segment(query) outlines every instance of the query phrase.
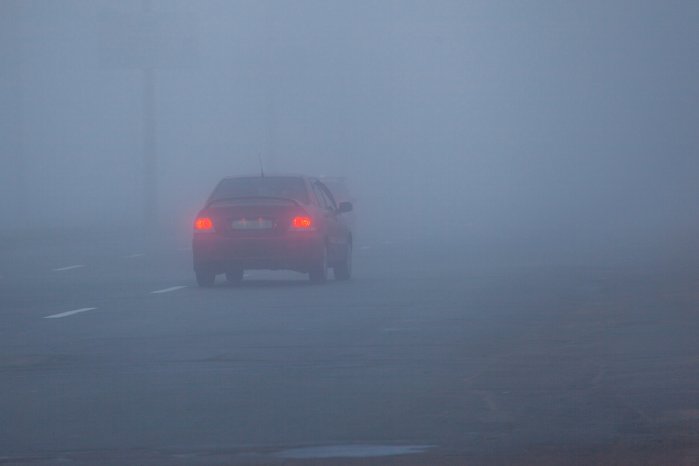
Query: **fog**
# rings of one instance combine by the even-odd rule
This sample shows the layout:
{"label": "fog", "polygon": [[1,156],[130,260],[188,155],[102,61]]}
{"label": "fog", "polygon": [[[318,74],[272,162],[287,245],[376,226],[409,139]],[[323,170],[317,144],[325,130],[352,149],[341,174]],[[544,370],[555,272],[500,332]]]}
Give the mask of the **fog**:
{"label": "fog", "polygon": [[[687,242],[697,230],[699,119],[698,2],[690,1],[495,2],[491,1],[273,2],[249,1],[38,1],[0,0],[0,231],[48,228],[140,228],[151,223],[166,231],[189,232],[193,216],[221,176],[258,173],[258,153],[268,173],[298,173],[346,177],[354,194],[361,231],[368,236],[463,240],[488,238],[512,245],[533,244],[559,251],[623,250],[631,244],[668,249]],[[157,211],[144,211],[148,189],[157,190]],[[155,154],[154,176],[149,176],[143,153]]]}
{"label": "fog", "polygon": [[[699,292],[699,0],[0,0],[0,401],[0,463],[30,465],[307,465],[620,464],[699,465]],[[225,186],[198,216],[213,188],[225,176],[258,174],[344,177],[354,205],[335,209],[321,185],[306,193],[298,179]],[[319,205],[303,205],[315,192]]]}

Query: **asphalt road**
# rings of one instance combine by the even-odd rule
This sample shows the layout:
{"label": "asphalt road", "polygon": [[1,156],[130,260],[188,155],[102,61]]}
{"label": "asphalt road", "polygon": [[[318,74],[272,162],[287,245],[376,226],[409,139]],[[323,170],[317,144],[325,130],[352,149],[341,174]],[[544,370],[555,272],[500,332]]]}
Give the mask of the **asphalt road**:
{"label": "asphalt road", "polygon": [[699,263],[580,264],[552,261],[489,260],[487,252],[434,245],[425,249],[416,242],[365,241],[356,248],[354,280],[317,286],[308,284],[304,275],[280,272],[251,272],[240,285],[196,288],[186,242],[167,242],[147,248],[135,240],[67,237],[45,241],[40,236],[3,244],[0,255],[0,465],[216,465],[239,464],[333,465],[598,464],[699,464]]}

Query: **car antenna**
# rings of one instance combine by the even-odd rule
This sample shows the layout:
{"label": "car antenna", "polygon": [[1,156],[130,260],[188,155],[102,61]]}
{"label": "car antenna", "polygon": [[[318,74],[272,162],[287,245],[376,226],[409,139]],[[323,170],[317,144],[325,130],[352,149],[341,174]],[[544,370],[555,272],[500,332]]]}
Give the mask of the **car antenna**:
{"label": "car antenna", "polygon": [[259,153],[258,151],[258,161],[259,161],[261,177],[263,178],[265,177],[264,172],[262,160],[260,151]]}

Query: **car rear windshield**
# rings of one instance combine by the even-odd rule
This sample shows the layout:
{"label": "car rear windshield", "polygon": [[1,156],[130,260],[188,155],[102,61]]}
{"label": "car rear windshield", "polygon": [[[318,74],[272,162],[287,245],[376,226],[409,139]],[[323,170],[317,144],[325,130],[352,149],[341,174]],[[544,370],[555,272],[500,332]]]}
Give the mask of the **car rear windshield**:
{"label": "car rear windshield", "polygon": [[216,188],[210,199],[212,201],[222,199],[239,198],[262,197],[272,197],[292,199],[308,205],[309,200],[305,184],[303,178],[297,177],[245,177],[243,178],[229,178],[222,180]]}

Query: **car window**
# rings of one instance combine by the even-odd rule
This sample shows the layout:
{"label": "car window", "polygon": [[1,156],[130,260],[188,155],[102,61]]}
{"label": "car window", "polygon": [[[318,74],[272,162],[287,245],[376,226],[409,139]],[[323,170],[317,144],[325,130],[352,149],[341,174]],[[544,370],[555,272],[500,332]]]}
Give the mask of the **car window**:
{"label": "car window", "polygon": [[320,187],[318,182],[314,182],[312,186],[315,195],[318,201],[320,207],[327,210],[331,209],[331,205],[328,201],[321,188]]}
{"label": "car window", "polygon": [[319,181],[328,188],[336,202],[337,203],[344,201],[351,201],[352,197],[349,191],[349,189],[345,181],[341,178],[326,177]]}
{"label": "car window", "polygon": [[242,177],[240,178],[228,178],[221,181],[212,194],[210,200],[234,198],[259,197],[276,197],[295,200],[308,205],[309,199],[306,187],[303,178],[297,177]]}
{"label": "car window", "polygon": [[318,181],[318,187],[321,193],[330,209],[334,210],[338,209],[336,203],[332,194],[326,186],[322,183]]}

